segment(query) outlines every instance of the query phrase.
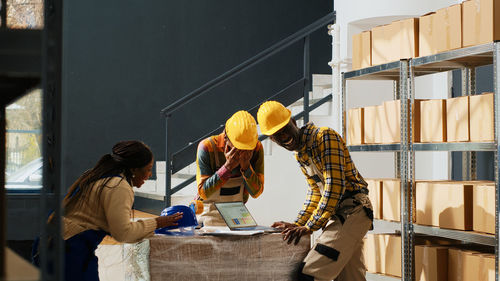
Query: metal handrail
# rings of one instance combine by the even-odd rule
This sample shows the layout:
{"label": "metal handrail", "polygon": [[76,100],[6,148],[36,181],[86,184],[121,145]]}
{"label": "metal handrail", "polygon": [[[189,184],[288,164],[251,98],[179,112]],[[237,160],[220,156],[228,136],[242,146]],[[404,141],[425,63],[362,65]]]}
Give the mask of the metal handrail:
{"label": "metal handrail", "polygon": [[[171,184],[173,168],[173,156],[191,146],[195,143],[191,142],[186,146],[175,153],[171,152],[169,140],[170,133],[169,130],[169,120],[173,112],[216,87],[227,81],[237,75],[279,52],[297,42],[303,40],[304,47],[303,68],[303,76],[300,80],[293,83],[287,88],[302,81],[303,85],[303,96],[304,100],[303,107],[303,112],[299,113],[297,117],[302,117],[304,122],[308,122],[309,114],[310,110],[320,105],[319,103],[309,107],[308,89],[310,72],[310,47],[310,34],[331,22],[335,20],[335,12],[332,12],[288,37],[275,44],[253,57],[242,63],[205,84],[163,109],[161,113],[165,118],[166,124],[165,137],[166,141],[165,158],[165,167],[166,171],[165,176],[165,195],[164,199],[167,206],[171,205],[171,196],[192,182],[193,178],[187,180],[173,188]],[[326,102],[327,96],[322,102]],[[219,126],[216,130],[220,129]]]}
{"label": "metal handrail", "polygon": [[335,12],[332,12],[323,17],[306,27],[291,35],[244,62],[205,84],[168,106],[161,110],[161,114],[168,118],[175,110],[179,108],[195,99],[211,89],[219,85],[254,65],[281,51],[291,45],[301,40],[315,31],[329,23],[335,19]]}
{"label": "metal handrail", "polygon": [[[192,176],[182,182],[175,187],[171,189],[171,195],[174,194],[190,184],[196,180],[196,176]],[[317,101],[313,104],[309,106],[309,111],[311,111],[317,108],[327,102],[332,100],[333,96],[331,93]],[[305,111],[302,111],[292,117],[293,119],[298,120],[298,119],[303,118],[306,113]],[[265,135],[261,135],[258,137],[259,141],[262,141],[268,138],[270,136]]]}

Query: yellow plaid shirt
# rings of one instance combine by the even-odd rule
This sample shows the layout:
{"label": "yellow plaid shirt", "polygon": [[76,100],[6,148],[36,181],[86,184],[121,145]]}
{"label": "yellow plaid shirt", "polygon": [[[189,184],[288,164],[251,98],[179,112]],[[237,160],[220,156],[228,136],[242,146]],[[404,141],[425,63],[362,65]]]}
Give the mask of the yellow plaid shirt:
{"label": "yellow plaid shirt", "polygon": [[[341,136],[331,128],[325,127],[317,127],[311,123],[307,123],[301,130],[301,148],[295,155],[306,178],[309,186],[305,202],[295,221],[296,225],[305,226],[313,231],[322,228],[335,213],[336,206],[346,190],[354,191],[366,188],[367,184],[359,173],[351,159],[349,152]],[[316,183],[320,181],[318,176],[307,173],[306,166],[313,164],[322,172],[324,180],[324,188],[322,192]]]}

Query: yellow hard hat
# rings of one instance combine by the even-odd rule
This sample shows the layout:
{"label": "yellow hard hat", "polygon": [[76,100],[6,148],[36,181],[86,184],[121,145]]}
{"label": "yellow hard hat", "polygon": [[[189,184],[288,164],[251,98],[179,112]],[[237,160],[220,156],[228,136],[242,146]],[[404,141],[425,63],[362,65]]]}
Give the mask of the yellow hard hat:
{"label": "yellow hard hat", "polygon": [[246,150],[253,150],[256,146],[258,139],[258,135],[257,131],[256,122],[252,115],[246,111],[241,110],[237,112],[230,117],[226,122],[225,131],[227,136],[231,142],[237,149]]}
{"label": "yellow hard hat", "polygon": [[259,109],[257,115],[257,119],[260,126],[261,132],[266,135],[271,135],[278,131],[282,128],[287,125],[290,120],[291,116],[291,111],[283,106],[281,103],[274,101],[267,101],[262,104]]}

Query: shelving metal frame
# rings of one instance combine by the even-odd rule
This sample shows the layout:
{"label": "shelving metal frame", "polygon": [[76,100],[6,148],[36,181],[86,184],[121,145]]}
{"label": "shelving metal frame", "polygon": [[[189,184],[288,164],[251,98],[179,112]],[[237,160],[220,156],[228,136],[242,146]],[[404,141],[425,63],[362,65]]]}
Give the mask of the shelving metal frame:
{"label": "shelving metal frame", "polygon": [[[410,101],[401,103],[401,142],[394,144],[358,145],[348,146],[351,152],[377,151],[382,152],[395,152],[395,156],[399,158],[400,176],[402,184],[401,201],[402,223],[392,222],[387,222],[376,220],[374,233],[394,233],[399,228],[402,238],[402,279],[376,274],[366,274],[372,280],[395,280],[412,281],[414,276],[414,268],[413,243],[415,234],[423,234],[458,240],[495,247],[495,280],[499,281],[499,219],[500,205],[499,179],[500,169],[499,164],[500,101],[499,97],[500,69],[500,42],[486,44],[454,50],[433,55],[395,62],[348,72],[342,73],[342,104],[343,118],[342,122],[343,136],[347,138],[346,122],[347,80],[392,80],[399,85],[400,99]],[[410,219],[413,215],[413,191],[412,187],[415,179],[415,151],[463,151],[465,179],[476,179],[475,151],[493,151],[495,155],[495,235],[483,234],[470,231],[452,230],[413,224]],[[409,113],[414,103],[414,77],[454,70],[461,69],[463,74],[463,95],[470,95],[475,93],[475,68],[480,66],[493,64],[494,74],[494,142],[476,143],[413,143],[412,130],[408,130],[408,124],[412,124],[413,115]]]}

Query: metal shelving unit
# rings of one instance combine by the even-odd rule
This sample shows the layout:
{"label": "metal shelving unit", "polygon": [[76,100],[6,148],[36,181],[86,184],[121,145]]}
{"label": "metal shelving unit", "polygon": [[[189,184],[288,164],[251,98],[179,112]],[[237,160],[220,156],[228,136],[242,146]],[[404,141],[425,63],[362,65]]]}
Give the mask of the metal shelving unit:
{"label": "metal shelving unit", "polygon": [[[349,146],[349,151],[356,152],[376,151],[383,152],[395,152],[400,173],[396,173],[401,179],[402,184],[401,201],[401,211],[402,223],[380,221],[376,220],[374,224],[376,233],[389,233],[399,231],[402,235],[402,279],[375,274],[367,274],[370,280],[400,280],[409,281],[413,280],[414,265],[413,244],[415,234],[421,234],[453,239],[469,243],[475,243],[495,247],[496,279],[498,281],[499,231],[500,194],[499,189],[499,162],[500,102],[499,98],[500,68],[500,42],[493,43],[450,51],[434,55],[380,65],[349,72],[342,73],[342,88],[343,134],[346,138],[346,126],[345,122],[347,94],[346,85],[346,80],[393,80],[399,95],[393,95],[403,100],[410,100],[410,105],[405,102],[401,102],[401,143],[395,144],[360,145]],[[412,187],[415,180],[415,151],[462,151],[466,161],[463,170],[467,172],[465,179],[470,180],[475,178],[475,151],[495,151],[495,230],[495,235],[482,234],[470,231],[452,230],[413,224],[410,219],[413,215],[413,191]],[[412,130],[407,129],[413,118],[409,110],[414,103],[414,78],[419,76],[454,70],[461,69],[463,78],[463,95],[470,95],[475,93],[475,68],[480,66],[493,64],[494,72],[494,91],[495,141],[490,143],[412,143]]]}
{"label": "metal shelving unit", "polygon": [[[488,143],[483,143],[414,143],[413,147],[415,151],[495,151],[496,147],[495,143]],[[401,144],[374,144],[370,145],[353,145],[348,147],[351,152],[362,152],[369,151],[373,152],[377,151],[382,152],[396,152],[401,150]]]}

